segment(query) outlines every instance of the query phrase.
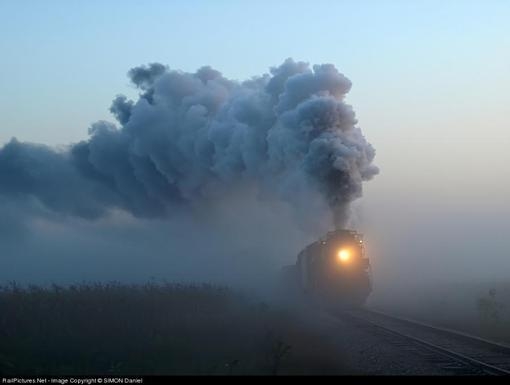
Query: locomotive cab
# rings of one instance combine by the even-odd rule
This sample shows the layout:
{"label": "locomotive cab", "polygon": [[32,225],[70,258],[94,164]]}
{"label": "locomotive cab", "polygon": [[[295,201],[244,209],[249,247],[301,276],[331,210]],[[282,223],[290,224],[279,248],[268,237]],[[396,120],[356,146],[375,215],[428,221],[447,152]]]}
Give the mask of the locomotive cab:
{"label": "locomotive cab", "polygon": [[329,306],[358,306],[364,303],[371,291],[371,286],[369,276],[369,259],[365,256],[365,252],[362,235],[352,230],[337,230],[328,233],[325,237],[309,245],[298,255],[297,268],[299,272],[300,288],[306,293]]}

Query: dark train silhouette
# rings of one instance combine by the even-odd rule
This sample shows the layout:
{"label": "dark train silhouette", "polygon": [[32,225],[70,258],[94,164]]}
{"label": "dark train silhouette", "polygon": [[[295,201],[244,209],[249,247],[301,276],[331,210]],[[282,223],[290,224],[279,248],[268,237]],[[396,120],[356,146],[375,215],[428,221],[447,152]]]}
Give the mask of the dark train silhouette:
{"label": "dark train silhouette", "polygon": [[369,268],[370,270],[369,260],[365,255],[363,238],[361,234],[351,230],[337,230],[328,233],[322,238],[304,248],[298,255],[296,265],[284,267],[284,275],[287,287],[291,287],[301,296],[305,296],[329,308],[355,307],[364,304],[372,289]]}

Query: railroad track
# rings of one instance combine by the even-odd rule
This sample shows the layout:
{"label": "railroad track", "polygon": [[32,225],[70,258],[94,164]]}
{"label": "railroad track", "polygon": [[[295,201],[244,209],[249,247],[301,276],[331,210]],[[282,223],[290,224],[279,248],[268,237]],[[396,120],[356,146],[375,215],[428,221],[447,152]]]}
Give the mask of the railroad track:
{"label": "railroad track", "polygon": [[457,375],[510,375],[510,346],[483,339],[455,331],[436,327],[411,320],[397,317],[377,311],[365,309],[334,312],[334,316],[354,322],[358,327],[366,329],[370,333],[375,333],[400,349],[412,354],[418,355],[442,369]]}

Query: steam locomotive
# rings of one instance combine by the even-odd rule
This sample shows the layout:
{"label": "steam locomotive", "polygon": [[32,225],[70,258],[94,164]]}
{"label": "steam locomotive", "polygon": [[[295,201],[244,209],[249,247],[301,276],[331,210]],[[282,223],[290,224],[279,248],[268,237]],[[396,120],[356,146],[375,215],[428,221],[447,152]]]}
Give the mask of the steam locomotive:
{"label": "steam locomotive", "polygon": [[366,300],[372,289],[370,277],[370,270],[369,260],[365,255],[363,236],[355,231],[342,229],[330,232],[320,239],[304,248],[298,255],[296,265],[288,266],[284,269],[286,281],[291,284],[298,292],[331,309],[361,306]]}

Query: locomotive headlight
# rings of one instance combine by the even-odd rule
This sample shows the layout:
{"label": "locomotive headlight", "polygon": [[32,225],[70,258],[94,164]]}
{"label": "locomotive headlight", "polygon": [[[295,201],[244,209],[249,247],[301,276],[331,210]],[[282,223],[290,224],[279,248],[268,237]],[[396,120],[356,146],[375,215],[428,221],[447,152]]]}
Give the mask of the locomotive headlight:
{"label": "locomotive headlight", "polygon": [[340,249],[338,252],[338,259],[342,262],[347,262],[350,260],[351,254],[349,250],[345,249]]}

